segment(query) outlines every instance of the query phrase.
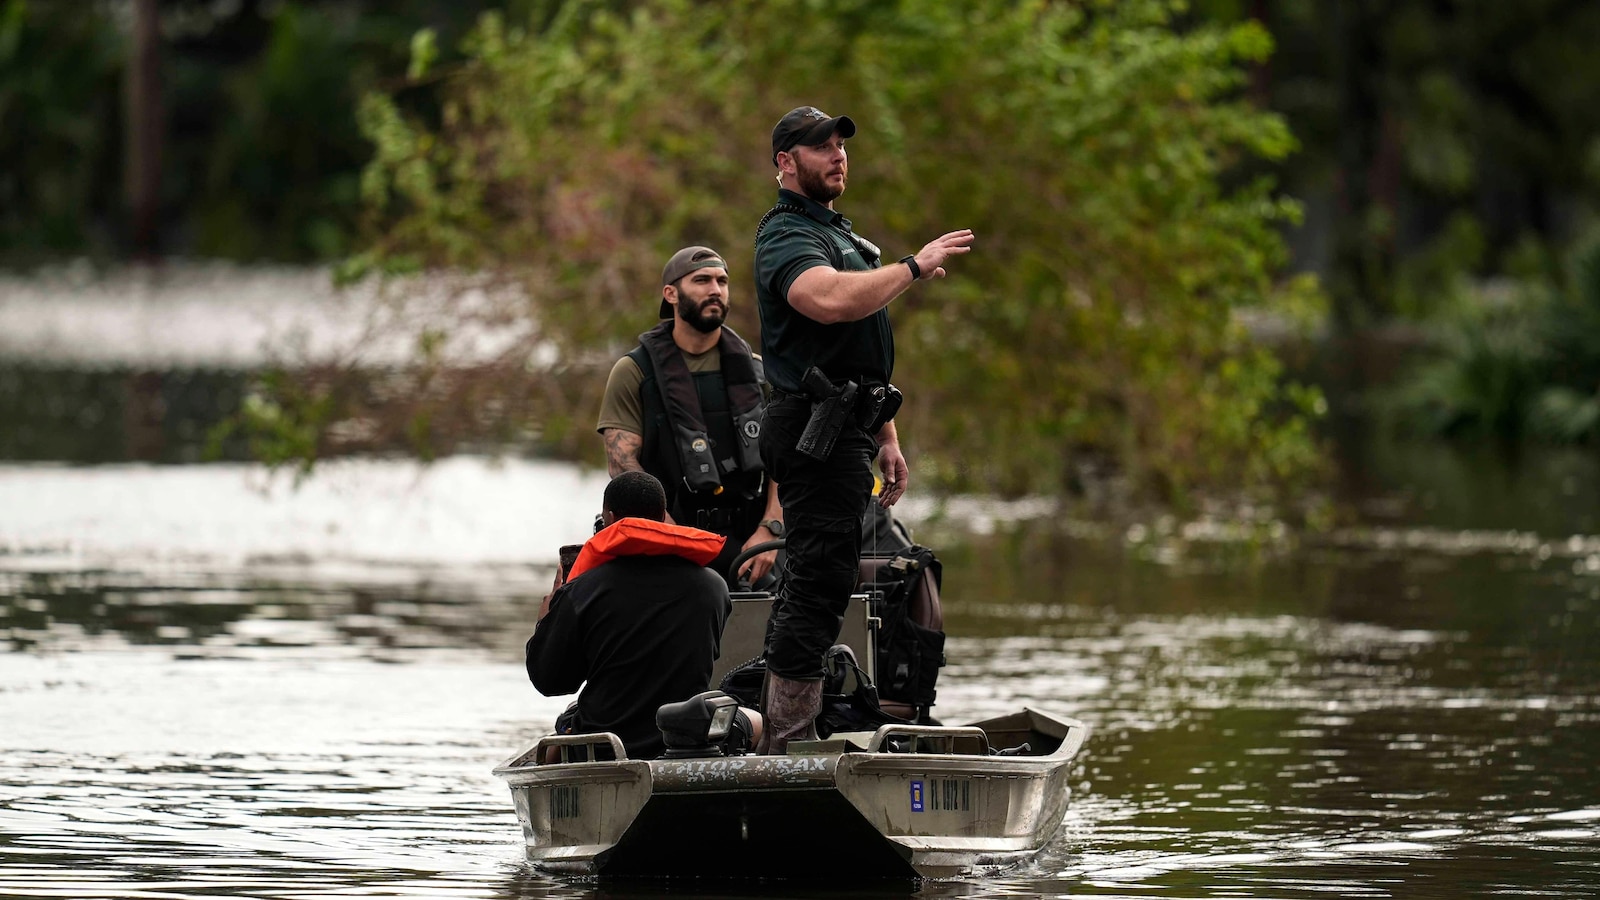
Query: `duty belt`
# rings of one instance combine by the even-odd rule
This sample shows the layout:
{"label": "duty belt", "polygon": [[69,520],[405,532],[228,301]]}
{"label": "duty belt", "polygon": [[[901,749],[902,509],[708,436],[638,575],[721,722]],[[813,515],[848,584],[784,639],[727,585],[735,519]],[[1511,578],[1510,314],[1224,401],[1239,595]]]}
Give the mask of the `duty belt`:
{"label": "duty belt", "polygon": [[712,508],[695,510],[695,527],[716,533],[726,535],[731,530],[733,523],[733,511],[726,508]]}
{"label": "duty belt", "polygon": [[[865,389],[856,392],[846,412],[854,414],[865,409],[871,403],[882,402],[873,396],[874,390],[880,388],[891,389],[898,398],[899,391],[891,386],[870,383]],[[772,388],[768,403],[777,405],[810,406],[815,402],[812,397],[804,393],[791,392],[778,388]],[[897,398],[895,406],[899,405]]]}
{"label": "duty belt", "polygon": [[810,417],[795,447],[800,453],[822,462],[830,457],[837,436],[847,424],[852,424],[871,435],[876,435],[886,422],[893,419],[903,399],[900,392],[891,384],[861,384],[847,380],[842,383],[830,381],[818,367],[813,366],[803,375],[802,384],[807,393],[805,397],[811,404]]}

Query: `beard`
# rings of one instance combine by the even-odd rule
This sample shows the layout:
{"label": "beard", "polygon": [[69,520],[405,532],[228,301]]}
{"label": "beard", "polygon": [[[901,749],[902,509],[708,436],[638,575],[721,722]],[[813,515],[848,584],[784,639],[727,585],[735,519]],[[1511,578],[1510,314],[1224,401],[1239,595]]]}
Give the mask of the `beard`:
{"label": "beard", "polygon": [[804,195],[817,202],[825,205],[834,201],[842,194],[848,177],[846,172],[843,180],[838,187],[831,186],[825,179],[822,170],[809,168],[796,157],[795,161],[798,185]]}
{"label": "beard", "polygon": [[680,294],[677,304],[679,318],[686,324],[697,331],[707,334],[717,331],[725,321],[726,313],[725,305],[719,303],[713,307],[708,300],[695,304]]}

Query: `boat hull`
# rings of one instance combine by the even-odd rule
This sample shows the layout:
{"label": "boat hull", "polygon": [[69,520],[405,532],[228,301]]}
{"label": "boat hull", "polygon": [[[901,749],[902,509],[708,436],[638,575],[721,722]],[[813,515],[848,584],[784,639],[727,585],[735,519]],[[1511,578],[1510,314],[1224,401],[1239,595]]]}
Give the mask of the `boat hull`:
{"label": "boat hull", "polygon": [[[544,741],[495,771],[510,787],[531,863],[553,871],[617,878],[652,877],[833,879],[947,877],[1016,862],[1037,852],[1059,827],[1070,799],[1069,765],[1088,734],[1083,723],[1031,709],[964,727],[903,726],[792,747],[790,755],[533,765],[545,752]],[[1032,753],[992,756],[991,749],[1015,748],[1026,740]]]}

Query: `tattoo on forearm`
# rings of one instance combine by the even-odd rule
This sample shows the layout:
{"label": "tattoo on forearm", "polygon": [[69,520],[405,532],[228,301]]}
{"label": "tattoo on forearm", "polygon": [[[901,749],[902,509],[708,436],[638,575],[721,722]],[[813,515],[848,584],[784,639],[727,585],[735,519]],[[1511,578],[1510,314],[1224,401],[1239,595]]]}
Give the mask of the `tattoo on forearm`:
{"label": "tattoo on forearm", "polygon": [[643,471],[639,459],[642,442],[641,436],[619,429],[613,428],[605,430],[603,437],[606,451],[609,475],[613,478],[625,471]]}

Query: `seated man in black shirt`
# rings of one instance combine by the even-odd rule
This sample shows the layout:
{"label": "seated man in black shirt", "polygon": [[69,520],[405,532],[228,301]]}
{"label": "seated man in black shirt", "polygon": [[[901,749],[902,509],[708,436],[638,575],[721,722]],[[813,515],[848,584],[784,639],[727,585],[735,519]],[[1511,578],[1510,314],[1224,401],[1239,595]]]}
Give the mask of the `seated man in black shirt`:
{"label": "seated man in black shirt", "polygon": [[[665,493],[658,479],[634,470],[617,475],[604,489],[603,528],[583,546],[565,582],[545,600],[535,632],[526,644],[526,668],[533,685],[546,697],[582,691],[574,705],[557,722],[562,733],[612,732],[621,739],[630,758],[648,759],[660,756],[665,747],[654,716],[661,705],[684,700],[707,690],[723,629],[732,607],[725,581],[705,566],[723,549],[724,537],[696,528],[665,523]],[[737,726],[748,740],[759,726],[759,715],[742,709]]]}

